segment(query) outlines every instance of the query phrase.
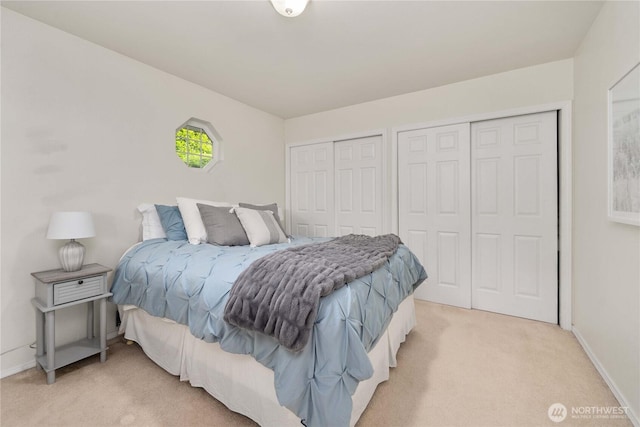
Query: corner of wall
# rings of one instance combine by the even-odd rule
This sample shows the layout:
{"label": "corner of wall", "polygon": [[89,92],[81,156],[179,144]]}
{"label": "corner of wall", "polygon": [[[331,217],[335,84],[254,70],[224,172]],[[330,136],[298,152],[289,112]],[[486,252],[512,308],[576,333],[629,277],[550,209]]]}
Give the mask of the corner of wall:
{"label": "corner of wall", "polygon": [[35,350],[28,345],[25,345],[20,347],[7,351],[0,356],[0,378],[4,378],[8,376],[13,375],[22,371],[35,367]]}

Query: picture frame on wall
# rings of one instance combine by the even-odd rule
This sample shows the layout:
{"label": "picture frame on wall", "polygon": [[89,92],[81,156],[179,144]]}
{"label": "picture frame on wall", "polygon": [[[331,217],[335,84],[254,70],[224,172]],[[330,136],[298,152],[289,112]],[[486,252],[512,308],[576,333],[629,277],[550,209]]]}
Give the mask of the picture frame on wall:
{"label": "picture frame on wall", "polygon": [[609,205],[608,216],[611,221],[640,226],[640,63],[638,63],[608,90],[608,181]]}

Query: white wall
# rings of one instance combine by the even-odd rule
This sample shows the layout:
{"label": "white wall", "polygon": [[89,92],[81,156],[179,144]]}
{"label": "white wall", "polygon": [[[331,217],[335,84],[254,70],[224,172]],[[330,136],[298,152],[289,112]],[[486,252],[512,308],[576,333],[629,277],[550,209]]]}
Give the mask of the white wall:
{"label": "white wall", "polygon": [[574,330],[626,405],[629,405],[638,423],[640,412],[640,228],[609,221],[607,217],[607,90],[640,60],[640,3],[636,2],[607,2],[576,53],[574,65],[575,98],[574,105],[574,223],[573,253],[574,301]]}
{"label": "white wall", "polygon": [[421,91],[286,120],[285,125],[285,140],[287,144],[337,136],[349,133],[459,117],[469,115],[544,104],[573,99],[573,61],[568,59],[559,61],[515,70]]}
{"label": "white wall", "polygon": [[[33,351],[27,346],[35,341],[34,310],[29,302],[35,292],[30,272],[58,268],[57,249],[63,242],[45,240],[50,212],[61,210],[87,210],[93,213],[98,236],[83,241],[87,248],[86,263],[97,262],[114,267],[122,253],[139,238],[139,217],[135,209],[140,202],[175,204],[175,197],[180,195],[215,200],[284,204],[284,171],[283,120],[13,12],[2,7],[1,96],[2,120],[1,139],[1,217],[2,223],[1,274],[1,367],[3,376],[33,362]],[[175,156],[174,130],[191,116],[210,121],[224,140],[224,161],[208,173],[188,168]],[[84,311],[79,308],[59,311],[57,326],[60,342],[82,337]],[[109,332],[114,332],[114,306],[110,306]]]}

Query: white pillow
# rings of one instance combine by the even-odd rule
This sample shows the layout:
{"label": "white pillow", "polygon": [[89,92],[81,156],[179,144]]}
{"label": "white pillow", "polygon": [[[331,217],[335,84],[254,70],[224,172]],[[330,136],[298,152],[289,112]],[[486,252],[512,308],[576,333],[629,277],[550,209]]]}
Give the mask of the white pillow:
{"label": "white pillow", "polygon": [[216,202],[205,200],[201,200],[182,197],[176,197],[178,207],[182,216],[189,243],[196,245],[198,244],[207,242],[207,234],[197,205],[198,203],[203,204],[220,207],[233,207],[232,204],[224,202]]}
{"label": "white pillow", "polygon": [[138,206],[137,209],[142,215],[142,241],[157,238],[166,238],[166,234],[162,225],[158,214],[154,204],[143,203]]}
{"label": "white pillow", "polygon": [[273,212],[269,210],[258,210],[236,207],[234,210],[244,229],[251,245],[253,247],[277,243],[284,243],[288,241],[287,237],[275,218]]}

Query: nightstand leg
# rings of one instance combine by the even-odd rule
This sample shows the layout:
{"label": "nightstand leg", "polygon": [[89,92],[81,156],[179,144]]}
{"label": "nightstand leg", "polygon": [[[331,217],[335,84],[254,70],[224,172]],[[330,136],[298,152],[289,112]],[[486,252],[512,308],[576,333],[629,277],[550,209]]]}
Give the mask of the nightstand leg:
{"label": "nightstand leg", "polygon": [[55,382],[55,315],[55,311],[51,310],[46,313],[46,342],[47,374],[47,383],[51,384]]}
{"label": "nightstand leg", "polygon": [[44,314],[38,308],[35,309],[36,315],[36,369],[41,371],[42,367],[38,361],[38,358],[44,355]]}
{"label": "nightstand leg", "polygon": [[103,364],[106,360],[106,298],[102,298],[99,303],[100,305],[99,309],[100,313],[100,325],[99,327],[100,347],[102,350],[100,354],[100,360]]}
{"label": "nightstand leg", "polygon": [[87,337],[90,341],[93,338],[94,334],[94,301],[89,301],[87,307]]}

